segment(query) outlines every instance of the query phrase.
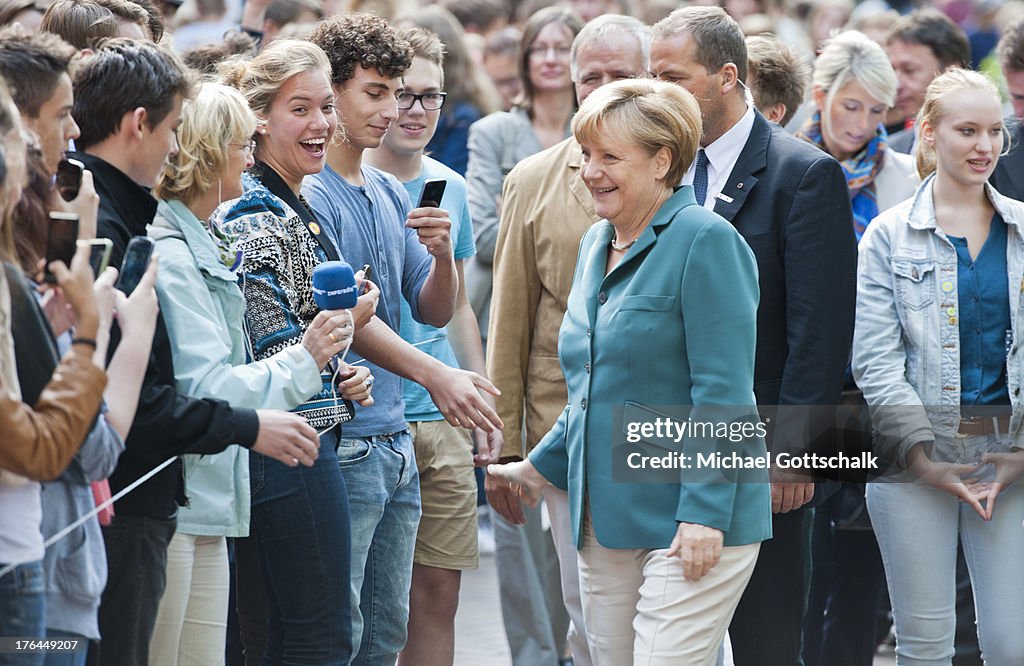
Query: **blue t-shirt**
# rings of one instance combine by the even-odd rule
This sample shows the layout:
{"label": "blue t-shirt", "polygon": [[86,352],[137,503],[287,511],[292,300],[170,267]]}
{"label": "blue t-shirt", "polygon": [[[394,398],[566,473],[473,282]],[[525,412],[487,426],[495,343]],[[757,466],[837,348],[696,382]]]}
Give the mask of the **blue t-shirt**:
{"label": "blue t-shirt", "polygon": [[[404,225],[411,204],[404,188],[393,176],[365,164],[361,170],[366,185],[359,187],[350,184],[328,166],[320,173],[306,178],[302,190],[316,216],[342,256],[357,270],[364,264],[370,264],[373,272],[371,279],[380,287],[381,293],[376,315],[396,332],[400,329],[402,299],[408,301],[413,319],[420,319],[418,301],[420,292],[432,266],[432,258],[420,242],[416,231]],[[376,379],[373,390],[374,404],[369,407],[356,406],[356,417],[344,426],[345,437],[365,437],[400,431],[407,428],[400,377],[366,361]],[[350,352],[345,360],[350,363],[363,360],[357,353]]]}
{"label": "blue t-shirt", "polygon": [[971,259],[966,239],[947,235],[956,249],[958,257],[957,287],[959,308],[961,405],[1009,405],[1006,373],[1007,339],[1011,330],[1007,273],[1007,225],[997,213],[992,219],[988,237],[975,259]]}
{"label": "blue t-shirt", "polygon": [[[465,179],[453,170],[436,160],[424,156],[421,176],[403,184],[411,201],[418,202],[425,180],[433,178],[443,178],[448,182],[439,207],[448,211],[452,223],[451,236],[456,260],[463,260],[475,254],[475,243],[468,205]],[[415,321],[412,317],[408,304],[402,301],[400,336],[411,344],[434,340],[418,346],[420,350],[451,367],[459,367],[456,358],[448,339],[446,327],[440,329]],[[406,419],[411,422],[443,420],[443,416],[433,403],[428,392],[417,383],[403,380]]]}

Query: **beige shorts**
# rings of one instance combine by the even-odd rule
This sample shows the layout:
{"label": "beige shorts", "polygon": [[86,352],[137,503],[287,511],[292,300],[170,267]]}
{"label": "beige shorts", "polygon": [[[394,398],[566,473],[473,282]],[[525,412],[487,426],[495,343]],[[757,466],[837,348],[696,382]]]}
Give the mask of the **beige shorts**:
{"label": "beige shorts", "polygon": [[479,563],[477,536],[477,489],[473,465],[473,442],[469,431],[451,426],[446,420],[410,423],[419,475],[422,511],[414,554],[414,563],[451,570],[475,569]]}

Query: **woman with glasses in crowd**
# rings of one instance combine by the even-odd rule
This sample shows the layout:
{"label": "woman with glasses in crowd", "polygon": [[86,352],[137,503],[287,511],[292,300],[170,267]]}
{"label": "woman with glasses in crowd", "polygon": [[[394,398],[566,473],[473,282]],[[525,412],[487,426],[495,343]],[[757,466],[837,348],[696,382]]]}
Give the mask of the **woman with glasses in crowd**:
{"label": "woman with glasses in crowd", "polygon": [[522,159],[560,142],[569,135],[571,118],[576,109],[576,99],[570,71],[570,52],[572,43],[583,24],[573,11],[560,7],[548,7],[535,12],[524,25],[519,64],[522,92],[512,111],[494,113],[472,124],[469,135],[469,159],[466,175],[469,204],[473,222],[477,254],[466,269],[468,296],[480,323],[480,330],[486,334],[491,295],[492,267],[500,214],[500,198],[505,176]]}

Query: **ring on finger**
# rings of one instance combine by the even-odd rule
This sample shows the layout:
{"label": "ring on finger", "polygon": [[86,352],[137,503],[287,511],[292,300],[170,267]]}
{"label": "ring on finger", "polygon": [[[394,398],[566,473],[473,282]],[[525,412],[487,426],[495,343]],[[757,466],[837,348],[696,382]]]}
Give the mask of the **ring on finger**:
{"label": "ring on finger", "polygon": [[368,390],[373,386],[374,382],[374,377],[371,375],[366,378],[365,382],[365,386]]}
{"label": "ring on finger", "polygon": [[328,337],[333,341],[331,342],[335,344],[339,343],[333,332],[332,330],[332,332],[328,332]]}
{"label": "ring on finger", "polygon": [[292,465],[294,466],[298,466],[299,462],[299,461],[297,458],[293,457],[292,460]]}

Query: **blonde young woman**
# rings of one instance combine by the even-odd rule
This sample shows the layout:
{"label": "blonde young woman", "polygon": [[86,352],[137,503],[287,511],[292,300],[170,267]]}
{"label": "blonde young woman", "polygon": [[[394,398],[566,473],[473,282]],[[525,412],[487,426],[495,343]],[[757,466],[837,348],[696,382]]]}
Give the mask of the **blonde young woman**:
{"label": "blonde young woman", "polygon": [[[244,318],[245,302],[236,272],[242,259],[227,238],[217,232],[207,221],[219,204],[243,195],[242,173],[254,164],[256,117],[239,91],[216,83],[204,83],[196,97],[185,103],[178,132],[179,150],[165,168],[154,193],[161,200],[150,233],[163,260],[156,287],[173,349],[176,380],[180,391],[198,397],[217,397],[237,406],[258,409],[292,409],[322,391],[321,369],[350,342],[353,332],[346,312],[322,311],[313,318],[299,341],[264,359],[247,364],[249,349]],[[211,664],[223,655],[228,607],[228,557],[225,537],[248,537],[250,525],[250,495],[249,452],[234,447],[212,456],[187,455],[184,462],[190,505],[179,510],[177,530],[168,548],[167,586],[160,605],[150,649],[150,664]],[[355,373],[341,390],[344,397],[368,401],[367,369],[352,369]]]}
{"label": "blonde young woman", "polygon": [[1020,574],[1020,558],[1024,548],[1024,487],[1018,482],[1024,467],[1021,390],[1024,368],[1018,348],[1024,329],[1024,232],[1024,204],[1000,195],[987,182],[1005,145],[1005,129],[998,90],[988,78],[975,72],[952,68],[929,84],[918,118],[917,170],[925,179],[909,200],[881,214],[867,229],[860,245],[857,312],[852,369],[871,411],[881,458],[891,465],[890,475],[867,488],[867,505],[882,553],[894,613],[898,664],[949,665],[954,652],[955,565],[958,541],[962,544],[974,591],[980,647],[985,663],[995,666],[1024,664],[1024,635],[1018,623],[1024,612],[1024,578]]}

